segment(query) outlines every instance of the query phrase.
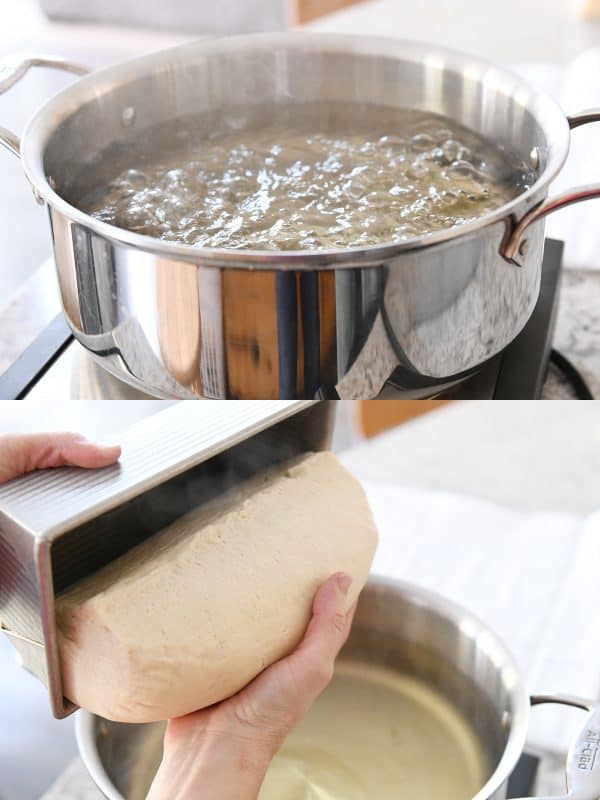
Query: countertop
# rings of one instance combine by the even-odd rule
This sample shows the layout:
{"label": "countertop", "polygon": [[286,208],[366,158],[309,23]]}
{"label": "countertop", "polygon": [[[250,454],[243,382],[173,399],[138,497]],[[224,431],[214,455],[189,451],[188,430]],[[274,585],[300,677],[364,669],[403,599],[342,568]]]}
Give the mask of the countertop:
{"label": "countertop", "polygon": [[344,463],[359,479],[375,483],[391,482],[399,485],[475,496],[500,505],[527,511],[555,511],[582,515],[589,514],[600,508],[600,487],[596,478],[600,473],[600,404],[577,404],[569,402],[544,404],[521,401],[490,404],[482,401],[451,404],[370,440],[352,444],[343,454]]}

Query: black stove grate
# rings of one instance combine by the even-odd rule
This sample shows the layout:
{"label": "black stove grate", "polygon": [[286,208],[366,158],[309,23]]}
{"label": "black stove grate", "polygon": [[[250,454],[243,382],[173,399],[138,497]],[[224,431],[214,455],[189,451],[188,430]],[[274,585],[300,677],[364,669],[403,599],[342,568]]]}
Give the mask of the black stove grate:
{"label": "black stove grate", "polygon": [[67,324],[62,311],[28,347],[8,370],[0,376],[0,400],[17,400],[24,399],[27,394],[46,373],[62,354],[73,340],[73,336]]}
{"label": "black stove grate", "polygon": [[524,753],[520,760],[508,783],[507,798],[523,798],[533,796],[534,788],[539,766],[539,758]]}

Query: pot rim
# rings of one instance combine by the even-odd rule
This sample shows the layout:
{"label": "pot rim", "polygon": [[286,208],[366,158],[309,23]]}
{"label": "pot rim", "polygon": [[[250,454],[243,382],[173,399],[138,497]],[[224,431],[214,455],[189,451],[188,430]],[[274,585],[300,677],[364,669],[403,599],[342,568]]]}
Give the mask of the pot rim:
{"label": "pot rim", "polygon": [[[339,268],[361,266],[386,262],[401,254],[445,243],[477,233],[484,228],[502,221],[509,224],[520,209],[521,215],[541,196],[562,168],[569,152],[570,132],[567,118],[556,102],[548,95],[534,88],[515,73],[490,61],[438,46],[387,37],[300,32],[258,34],[212,39],[202,39],[156,52],[95,71],[60,92],[44,104],[29,121],[23,134],[21,153],[25,173],[39,196],[70,221],[78,223],[108,240],[172,259],[201,263],[205,266],[285,270]],[[548,164],[533,186],[497,210],[466,224],[402,241],[342,249],[284,251],[216,248],[197,248],[129,231],[95,219],[63,199],[49,184],[44,170],[43,157],[47,142],[58,126],[84,102],[111,87],[116,81],[120,83],[134,78],[146,69],[160,69],[175,61],[180,62],[192,55],[196,57],[242,49],[271,51],[278,46],[299,51],[322,50],[353,53],[360,55],[404,56],[463,71],[469,69],[474,79],[496,86],[507,86],[520,95],[519,104],[528,107],[546,131],[552,131],[554,142]]]}
{"label": "pot rim", "polygon": [[[512,712],[509,735],[502,755],[492,774],[485,784],[471,800],[488,800],[505,785],[516,766],[524,750],[527,734],[530,710],[529,698],[518,668],[510,651],[501,637],[469,610],[439,594],[416,584],[375,574],[370,576],[367,585],[376,591],[400,591],[402,595],[416,604],[425,604],[441,616],[450,619],[460,626],[464,635],[474,639],[481,638],[485,643],[485,648],[502,671],[510,696]],[[95,720],[99,717],[80,708],[76,715],[75,727],[79,753],[94,782],[109,800],[125,800],[110,779],[100,759],[95,743]]]}
{"label": "pot rim", "polygon": [[500,665],[510,692],[512,714],[510,722],[510,732],[502,755],[492,774],[484,785],[471,800],[489,800],[497,791],[503,787],[514,770],[523,753],[527,737],[530,712],[530,700],[519,669],[509,648],[501,637],[475,614],[458,603],[436,592],[411,582],[378,575],[370,575],[367,585],[377,589],[400,589],[403,595],[418,604],[425,603],[441,616],[453,620],[461,629],[463,634],[475,639],[479,638],[483,640],[489,653],[495,652],[494,663]]}

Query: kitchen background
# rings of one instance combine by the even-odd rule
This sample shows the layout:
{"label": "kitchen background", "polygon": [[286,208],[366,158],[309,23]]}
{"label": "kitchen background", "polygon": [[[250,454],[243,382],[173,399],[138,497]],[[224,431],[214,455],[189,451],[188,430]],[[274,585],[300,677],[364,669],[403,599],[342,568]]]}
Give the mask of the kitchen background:
{"label": "kitchen background", "polygon": [[[505,638],[522,668],[531,691],[557,691],[600,698],[600,626],[594,613],[600,546],[600,501],[597,478],[600,473],[600,406],[568,403],[465,403],[337,403],[332,446],[347,467],[365,484],[382,537],[373,571],[414,581],[452,598],[473,610]],[[45,688],[17,665],[11,644],[0,636],[0,799],[12,800],[101,800],[76,755],[72,718],[58,723],[50,715]],[[29,403],[4,403],[0,410],[0,431],[29,431],[35,418],[46,430],[75,429],[105,441],[118,441],[120,430],[165,407],[162,402],[67,403],[52,405]],[[573,724],[581,723],[576,714],[551,709],[534,715],[528,749],[544,757],[538,788],[541,797],[556,794],[564,785],[564,758]]]}

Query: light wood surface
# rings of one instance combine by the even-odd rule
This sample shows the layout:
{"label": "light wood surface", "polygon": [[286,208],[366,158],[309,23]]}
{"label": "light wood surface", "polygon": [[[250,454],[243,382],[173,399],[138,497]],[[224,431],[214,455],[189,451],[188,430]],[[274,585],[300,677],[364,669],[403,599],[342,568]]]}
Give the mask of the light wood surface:
{"label": "light wood surface", "polygon": [[319,307],[320,331],[321,384],[334,385],[337,379],[337,353],[335,275],[333,271],[319,273]]}
{"label": "light wood surface", "polygon": [[361,1],[362,0],[292,0],[292,19],[295,24],[301,24],[306,23],[325,15],[337,11]]}
{"label": "light wood surface", "polygon": [[157,284],[156,288],[159,344],[164,363],[172,376],[182,385],[200,393],[202,388],[199,370],[201,345],[200,316],[197,269],[195,265],[164,260],[157,263]]}
{"label": "light wood surface", "polygon": [[275,273],[267,271],[223,270],[223,313],[225,342],[227,357],[227,375],[230,397],[237,398],[273,399],[278,397],[278,360]]}
{"label": "light wood surface", "polygon": [[370,438],[384,431],[395,427],[417,417],[430,412],[453,401],[433,400],[389,400],[381,401],[373,400],[371,401],[361,401],[358,412],[360,429],[366,437]]}
{"label": "light wood surface", "polygon": [[582,0],[581,7],[581,12],[583,16],[591,20],[596,20],[600,19],[600,0]]}

